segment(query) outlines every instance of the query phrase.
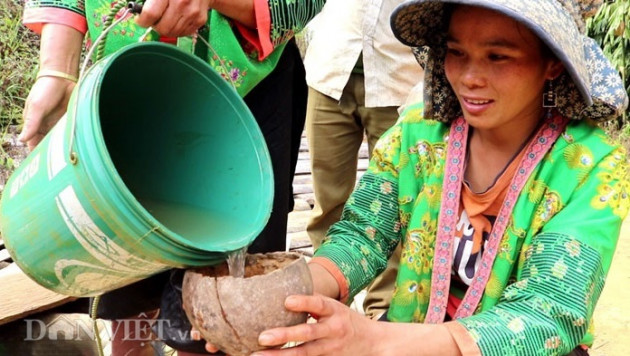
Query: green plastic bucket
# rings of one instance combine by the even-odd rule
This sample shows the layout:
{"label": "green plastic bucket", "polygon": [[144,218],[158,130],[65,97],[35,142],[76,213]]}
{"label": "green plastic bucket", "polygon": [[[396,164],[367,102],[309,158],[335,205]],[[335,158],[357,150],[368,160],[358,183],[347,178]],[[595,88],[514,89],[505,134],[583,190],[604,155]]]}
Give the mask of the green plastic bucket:
{"label": "green plastic bucket", "polygon": [[264,227],[272,210],[273,185],[271,162],[263,137],[250,111],[229,84],[201,60],[171,45],[145,42],[129,46],[97,62],[89,69],[73,92],[66,114],[12,175],[5,187],[0,204],[0,229],[6,246],[14,260],[25,273],[45,287],[63,294],[78,296],[98,295],[173,267],[181,268],[214,264],[225,260],[226,253],[249,245]]}

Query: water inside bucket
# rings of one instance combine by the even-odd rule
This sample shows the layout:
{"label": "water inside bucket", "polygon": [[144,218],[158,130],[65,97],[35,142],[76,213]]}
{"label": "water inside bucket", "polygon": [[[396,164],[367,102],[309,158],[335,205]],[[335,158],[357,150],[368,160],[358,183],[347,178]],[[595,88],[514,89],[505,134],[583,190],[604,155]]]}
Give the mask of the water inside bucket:
{"label": "water inside bucket", "polygon": [[233,217],[219,212],[212,212],[207,209],[185,204],[154,199],[145,199],[138,199],[142,206],[157,220],[166,227],[191,242],[191,246],[199,246],[204,244],[208,239],[209,235],[218,236],[237,236],[241,231],[242,221],[239,221]]}

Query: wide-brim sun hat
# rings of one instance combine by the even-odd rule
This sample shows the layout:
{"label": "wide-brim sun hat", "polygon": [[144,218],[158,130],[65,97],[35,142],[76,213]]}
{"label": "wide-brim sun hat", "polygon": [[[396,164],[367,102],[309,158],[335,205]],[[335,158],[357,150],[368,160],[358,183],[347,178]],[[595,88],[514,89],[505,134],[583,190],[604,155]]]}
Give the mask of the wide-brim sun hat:
{"label": "wide-brim sun hat", "polygon": [[553,53],[563,64],[565,69],[561,75],[553,81],[557,97],[557,110],[563,115],[572,119],[591,119],[601,121],[609,120],[621,115],[628,105],[628,97],[618,71],[612,65],[596,42],[585,35],[585,19],[595,13],[603,0],[432,0],[409,0],[399,5],[393,12],[391,18],[391,25],[394,35],[404,44],[413,48],[418,60],[425,70],[425,117],[445,122],[452,120],[462,115],[459,103],[446,78],[444,70],[444,60],[446,53],[446,39],[448,27],[448,6],[465,5],[481,7],[496,11],[520,22],[534,33]]}

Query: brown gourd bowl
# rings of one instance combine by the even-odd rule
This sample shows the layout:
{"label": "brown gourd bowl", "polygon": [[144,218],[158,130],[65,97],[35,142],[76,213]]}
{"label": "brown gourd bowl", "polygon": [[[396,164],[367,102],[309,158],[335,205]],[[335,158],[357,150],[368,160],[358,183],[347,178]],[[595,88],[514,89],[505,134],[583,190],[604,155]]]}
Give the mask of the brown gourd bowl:
{"label": "brown gourd bowl", "polygon": [[309,295],[313,293],[312,279],[304,257],[297,253],[274,252],[274,253],[246,255],[245,278],[230,277],[227,263],[214,266],[186,270],[182,287],[183,307],[193,327],[199,331],[204,339],[210,342],[228,355],[248,355],[255,351],[266,348],[258,344],[258,337],[261,332],[270,328],[288,326],[305,323],[307,318],[306,313],[298,313],[287,311],[283,304],[287,296],[298,294]]}

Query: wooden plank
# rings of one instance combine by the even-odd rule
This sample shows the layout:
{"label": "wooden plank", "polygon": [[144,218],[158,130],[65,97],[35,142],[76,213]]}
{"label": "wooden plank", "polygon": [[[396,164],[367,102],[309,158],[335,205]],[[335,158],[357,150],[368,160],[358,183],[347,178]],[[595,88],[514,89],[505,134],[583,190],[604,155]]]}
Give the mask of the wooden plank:
{"label": "wooden plank", "polygon": [[369,155],[369,150],[367,144],[365,144],[361,146],[358,152],[358,157],[368,159]]}
{"label": "wooden plank", "polygon": [[301,174],[310,173],[311,169],[310,165],[310,161],[306,160],[298,160],[298,161],[296,164],[296,168],[295,173],[297,174]]}
{"label": "wooden plank", "polygon": [[[296,168],[295,173],[297,175],[310,174],[311,169],[310,165],[310,161],[304,160],[299,160],[296,164]],[[364,171],[368,168],[369,162],[369,160],[365,158],[361,158],[363,159],[359,159],[357,163],[357,167],[358,171]]]}
{"label": "wooden plank", "polygon": [[291,233],[287,234],[291,237],[292,242],[292,246],[295,245],[304,246],[302,245],[307,245],[311,244],[311,242],[306,231],[299,231]]}
{"label": "wooden plank", "polygon": [[11,260],[11,257],[8,251],[9,250],[4,249],[0,249],[0,261],[7,261]]}
{"label": "wooden plank", "polygon": [[305,231],[307,223],[310,218],[311,214],[310,209],[305,211],[294,211],[289,214],[289,222],[287,228],[287,232],[290,233],[302,231]]}
{"label": "wooden plank", "polygon": [[294,206],[293,211],[309,211],[313,208],[312,207],[306,200],[296,198],[295,200],[294,198]]}
{"label": "wooden plank", "polygon": [[48,310],[55,307],[76,299],[76,298],[56,293],[41,286],[32,280],[13,262],[7,267],[0,270],[0,286],[2,286],[0,293],[0,325],[13,321],[38,312]]}
{"label": "wooden plank", "polygon": [[300,184],[308,184],[312,185],[312,176],[309,171],[308,173],[304,174],[295,175],[293,180],[293,184],[295,185]]}
{"label": "wooden plank", "polygon": [[369,164],[369,160],[365,159],[359,159],[358,162],[357,169],[360,171],[364,171],[368,168]]}
{"label": "wooden plank", "polygon": [[298,194],[294,196],[296,200],[297,199],[300,199],[306,201],[309,205],[310,206],[314,206],[315,202],[315,198],[313,193],[307,193],[305,194]]}
{"label": "wooden plank", "polygon": [[[295,175],[294,177],[293,184],[296,185],[312,185],[313,179],[312,180],[312,176],[309,171],[308,173],[304,174]],[[358,170],[356,175],[357,181],[361,178],[360,177],[366,172],[363,170]]]}
{"label": "wooden plank", "polygon": [[312,248],[312,244],[306,232],[307,231],[298,231],[300,232],[296,232],[288,234],[290,238],[291,242],[290,247],[292,249],[301,248],[299,249],[310,247]]}
{"label": "wooden plank", "polygon": [[312,184],[293,184],[293,193],[294,195],[301,194],[312,193],[313,191]]}

